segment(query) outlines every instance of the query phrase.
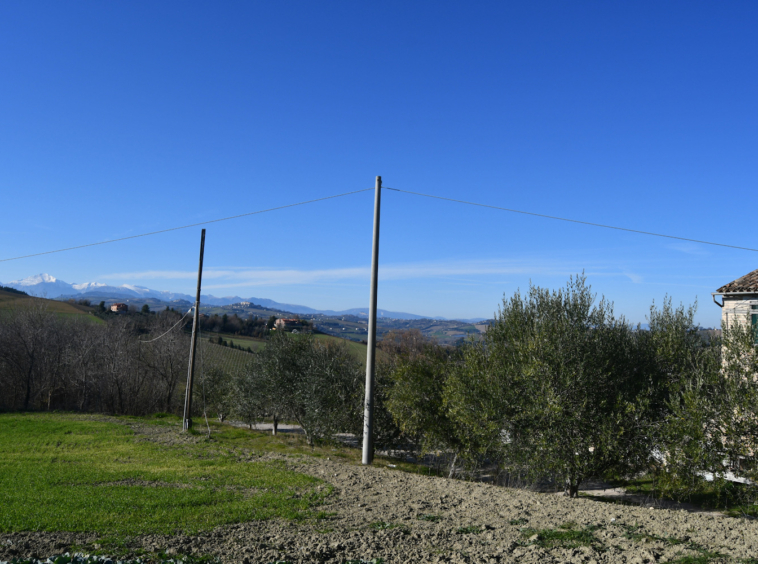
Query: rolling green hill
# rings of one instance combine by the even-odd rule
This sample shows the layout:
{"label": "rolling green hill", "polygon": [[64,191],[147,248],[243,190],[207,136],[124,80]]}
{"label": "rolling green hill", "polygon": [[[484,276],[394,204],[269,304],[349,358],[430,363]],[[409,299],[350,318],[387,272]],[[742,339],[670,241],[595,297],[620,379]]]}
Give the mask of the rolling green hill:
{"label": "rolling green hill", "polygon": [[21,295],[17,293],[0,290],[0,310],[25,307],[42,304],[51,312],[64,316],[81,316],[96,323],[102,323],[103,321],[91,314],[92,308],[72,303]]}
{"label": "rolling green hill", "polygon": [[214,332],[210,333],[204,331],[201,335],[202,340],[207,342],[210,339],[216,340],[219,336],[228,343],[233,342],[234,345],[238,345],[245,349],[249,347],[254,352],[256,352],[265,346],[265,340],[247,336],[237,335],[226,333],[220,333]]}
{"label": "rolling green hill", "polygon": [[243,370],[253,356],[248,352],[204,341],[199,344],[199,353],[198,360],[202,370],[207,370],[213,368],[218,368],[229,374],[233,374]]}
{"label": "rolling green hill", "polygon": [[[265,345],[267,341],[250,337],[225,333],[202,333],[202,339],[207,343],[209,338],[217,339],[219,335],[228,342],[232,342],[245,348],[250,347],[254,353],[266,346]],[[366,344],[353,341],[321,333],[316,333],[313,337],[319,340],[337,342],[346,344],[349,350],[364,366],[366,361],[367,348]],[[377,351],[379,359],[383,355],[383,351]],[[242,354],[250,354],[243,351],[236,351]],[[218,347],[223,349],[226,347]]]}

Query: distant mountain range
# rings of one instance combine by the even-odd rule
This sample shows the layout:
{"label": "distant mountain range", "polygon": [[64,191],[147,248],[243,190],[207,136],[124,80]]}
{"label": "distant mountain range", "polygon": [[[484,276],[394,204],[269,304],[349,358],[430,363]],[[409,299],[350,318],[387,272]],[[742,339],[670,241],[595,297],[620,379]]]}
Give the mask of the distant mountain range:
{"label": "distant mountain range", "polygon": [[[194,296],[181,293],[153,290],[145,287],[127,284],[116,286],[99,283],[80,283],[70,284],[45,273],[18,280],[0,284],[26,292],[30,295],[52,299],[70,298],[87,298],[93,300],[111,298],[152,298],[167,302],[180,300],[194,302]],[[281,303],[270,299],[254,297],[244,298],[237,296],[217,297],[210,295],[201,295],[201,304],[205,305],[224,306],[246,301],[270,308],[298,314],[321,314],[329,316],[339,316],[343,315],[368,316],[368,308],[355,308],[342,311],[326,310],[318,310],[303,305]],[[395,312],[379,309],[377,313],[381,317],[410,320],[419,319],[427,319],[428,317],[402,312]],[[485,318],[459,320],[474,323]],[[447,320],[443,317],[434,317],[435,320]]]}

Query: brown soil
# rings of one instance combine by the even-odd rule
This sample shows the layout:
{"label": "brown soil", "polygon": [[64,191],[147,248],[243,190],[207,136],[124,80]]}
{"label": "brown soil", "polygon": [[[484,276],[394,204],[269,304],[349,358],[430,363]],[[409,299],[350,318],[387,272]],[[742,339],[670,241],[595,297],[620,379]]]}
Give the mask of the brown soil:
{"label": "brown soil", "polygon": [[[321,478],[336,488],[323,509],[327,517],[300,523],[283,521],[253,522],[223,527],[197,536],[146,536],[130,540],[130,549],[181,554],[215,555],[224,563],[322,562],[339,563],[383,558],[384,562],[559,562],[616,563],[673,562],[685,556],[710,556],[696,562],[740,562],[758,555],[758,525],[756,521],[677,510],[633,507],[506,488],[492,485],[409,474],[383,467],[363,467],[326,459],[246,453],[246,460],[283,459],[289,468]],[[19,533],[0,535],[0,561],[17,556],[47,556],[64,552],[72,545],[86,545],[94,549],[99,548],[94,535],[62,533]],[[585,545],[573,546],[558,541],[552,545],[536,530],[585,531]],[[133,426],[144,439],[168,442],[175,430],[149,426]]]}

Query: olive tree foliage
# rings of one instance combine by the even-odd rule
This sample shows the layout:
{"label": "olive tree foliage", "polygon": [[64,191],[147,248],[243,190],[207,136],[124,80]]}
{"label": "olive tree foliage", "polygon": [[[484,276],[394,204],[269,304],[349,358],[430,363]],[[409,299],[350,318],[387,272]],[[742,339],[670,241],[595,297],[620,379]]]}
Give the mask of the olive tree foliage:
{"label": "olive tree foliage", "polygon": [[452,477],[458,457],[463,447],[456,425],[451,419],[446,408],[444,395],[447,379],[452,366],[449,349],[441,347],[433,341],[425,339],[418,330],[391,336],[390,343],[395,344],[394,366],[390,376],[391,386],[387,387],[386,406],[404,437],[412,442],[424,453],[440,450],[452,451],[449,476]]}
{"label": "olive tree foliage", "polygon": [[[404,447],[408,446],[408,439],[416,439],[410,429],[404,432],[397,424],[398,419],[393,415],[389,406],[392,399],[396,384],[395,372],[405,363],[415,360],[427,354],[435,345],[417,329],[401,331],[388,331],[377,344],[377,352],[375,365],[373,427],[374,435],[373,440],[375,447],[392,448],[402,442]],[[362,437],[363,430],[364,392],[364,385],[361,385],[361,397],[357,398],[356,409],[362,414],[355,419],[353,433]]]}
{"label": "olive tree foliage", "polygon": [[[657,473],[657,486],[662,494],[684,499],[707,488],[725,493],[727,489],[743,503],[754,503],[758,498],[758,444],[758,359],[755,331],[747,318],[744,324],[736,323],[729,327],[722,327],[722,339],[713,339],[708,343],[694,343],[695,353],[689,352],[690,364],[673,382],[668,404],[668,412],[661,425],[658,448],[660,462]],[[679,321],[682,326],[689,320],[682,310],[666,312],[665,320]],[[746,486],[737,489],[726,477],[749,480]],[[713,481],[706,484],[706,475]]]}
{"label": "olive tree foliage", "polygon": [[[199,395],[199,400],[208,413],[215,414],[220,422],[224,422],[232,408],[234,402],[232,393],[233,391],[233,376],[228,372],[219,366],[209,366],[202,369],[200,376],[198,389],[193,390],[196,395]],[[254,420],[243,416],[242,419],[250,425]]]}
{"label": "olive tree foliage", "polygon": [[309,339],[298,338],[282,333],[276,333],[262,350],[253,357],[246,370],[240,372],[234,377],[233,392],[234,396],[232,410],[237,416],[250,425],[266,417],[271,418],[273,422],[272,434],[277,435],[279,421],[291,418],[291,396],[304,370],[311,343]]}
{"label": "olive tree foliage", "polygon": [[[701,454],[710,449],[704,445],[710,442],[708,428],[711,424],[710,416],[702,401],[708,393],[716,391],[711,387],[716,382],[712,377],[718,373],[718,359],[717,348],[703,340],[699,335],[694,321],[695,307],[673,307],[670,300],[665,300],[661,309],[652,307],[648,318],[650,341],[655,353],[659,369],[664,376],[666,383],[665,390],[651,407],[655,412],[656,427],[653,431],[657,456],[653,466],[658,479],[658,486],[670,494],[681,493],[703,480],[697,473],[702,465]],[[683,415],[689,412],[688,421],[682,421]]]}
{"label": "olive tree foliage", "polygon": [[712,464],[709,470],[717,479],[723,480],[725,472],[731,472],[750,480],[751,487],[744,490],[744,502],[755,503],[758,498],[758,353],[755,346],[758,341],[757,328],[750,326],[750,318],[744,325],[736,324],[723,330],[723,340],[719,343],[721,355],[721,367],[716,394],[706,394],[712,401],[714,418],[718,423],[715,452],[719,455],[711,457]]}
{"label": "olive tree foliage", "polygon": [[361,364],[350,352],[346,344],[329,341],[320,341],[311,338],[304,361],[304,370],[294,388],[289,409],[291,416],[303,429],[309,444],[313,446],[315,438],[328,438],[339,432],[344,432],[350,428],[352,422],[362,417],[362,410],[356,409],[360,404],[355,399],[362,399],[363,385],[363,372]]}
{"label": "olive tree foliage", "polygon": [[602,298],[598,301],[582,275],[571,279],[565,288],[555,291],[532,286],[524,297],[519,293],[504,301],[483,342],[469,347],[464,354],[464,361],[451,372],[446,388],[445,403],[469,458],[479,457],[497,461],[510,468],[517,468],[533,480],[551,476],[563,484],[567,494],[574,498],[582,481],[612,471],[626,474],[647,464],[651,455],[647,398],[654,396],[657,383],[654,357],[642,333],[634,330],[625,320],[614,316],[612,304]]}
{"label": "olive tree foliage", "polygon": [[249,424],[266,417],[272,418],[274,422],[273,433],[276,434],[278,422],[282,420],[293,420],[301,426],[309,443],[312,447],[317,439],[331,438],[335,433],[349,431],[359,415],[356,408],[357,398],[362,392],[361,380],[362,372],[361,365],[350,353],[345,345],[319,341],[310,336],[293,335],[278,333],[272,337],[267,346],[257,353],[246,370],[235,377],[233,385],[234,413]]}
{"label": "olive tree foliage", "polygon": [[[265,388],[267,380],[257,363],[251,361],[247,370],[241,371],[232,376],[230,387],[231,391],[228,402],[230,414],[248,425],[252,429],[254,424],[264,419],[267,414],[266,400],[267,396]],[[272,433],[276,434],[278,421],[276,421]]]}
{"label": "olive tree foliage", "polygon": [[[423,451],[444,450],[472,466],[492,462],[531,481],[553,477],[574,497],[584,480],[611,474],[617,477],[652,471],[658,492],[682,498],[708,487],[737,492],[745,503],[758,501],[758,334],[750,319],[723,328],[723,339],[699,329],[694,320],[697,305],[673,307],[670,297],[650,309],[648,328],[632,327],[621,317],[615,317],[611,303],[593,294],[583,275],[570,280],[565,288],[555,291],[535,287],[504,300],[493,324],[480,342],[470,342],[455,353],[427,341],[419,332],[388,334],[380,347],[385,356],[381,365],[388,375],[383,393],[387,409],[404,438],[413,442]],[[733,475],[751,482],[734,490]]]}

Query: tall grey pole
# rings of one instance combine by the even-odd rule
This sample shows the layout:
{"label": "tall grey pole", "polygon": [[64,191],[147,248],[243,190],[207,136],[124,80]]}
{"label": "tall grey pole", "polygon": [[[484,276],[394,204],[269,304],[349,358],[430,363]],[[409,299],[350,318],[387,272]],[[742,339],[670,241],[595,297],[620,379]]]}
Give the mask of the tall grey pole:
{"label": "tall grey pole", "polygon": [[199,318],[199,309],[201,290],[201,284],[203,265],[205,235],[206,230],[202,228],[201,235],[199,265],[195,306],[194,312],[189,365],[187,382],[185,396],[185,401],[183,421],[183,430],[189,430],[192,426],[191,412],[192,408],[192,394],[197,338],[197,330]]}
{"label": "tall grey pole", "polygon": [[381,176],[376,177],[372,256],[370,299],[368,326],[368,337],[366,371],[364,417],[362,464],[367,465],[372,464],[374,453],[373,435],[374,411],[375,352],[376,348],[376,325],[377,303],[378,268],[381,189]]}

